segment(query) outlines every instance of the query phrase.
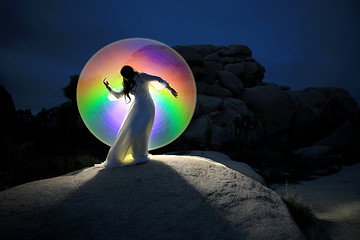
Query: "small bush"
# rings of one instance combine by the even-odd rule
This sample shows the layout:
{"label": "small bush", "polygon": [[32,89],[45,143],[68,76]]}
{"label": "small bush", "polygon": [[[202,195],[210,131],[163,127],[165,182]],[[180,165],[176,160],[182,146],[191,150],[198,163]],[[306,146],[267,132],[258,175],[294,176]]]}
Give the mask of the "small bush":
{"label": "small bush", "polygon": [[286,192],[281,196],[293,217],[295,221],[302,230],[308,229],[309,228],[315,224],[317,220],[316,216],[314,215],[309,205],[306,203],[304,201],[299,195]]}
{"label": "small bush", "polygon": [[282,198],[289,210],[295,222],[303,232],[307,240],[317,240],[330,239],[330,235],[326,231],[318,222],[318,220],[312,211],[310,207],[299,195],[295,194],[291,194],[287,191],[281,195]]}

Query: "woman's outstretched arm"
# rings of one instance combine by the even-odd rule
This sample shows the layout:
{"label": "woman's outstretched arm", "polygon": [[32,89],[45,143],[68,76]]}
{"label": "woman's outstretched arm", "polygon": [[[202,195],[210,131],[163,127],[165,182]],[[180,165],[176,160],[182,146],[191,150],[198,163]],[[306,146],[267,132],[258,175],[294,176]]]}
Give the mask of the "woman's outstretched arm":
{"label": "woman's outstretched arm", "polygon": [[123,91],[117,91],[111,88],[109,83],[106,78],[103,81],[103,82],[105,86],[109,91],[109,99],[112,100],[120,99],[124,94],[123,95]]}
{"label": "woman's outstretched arm", "polygon": [[157,90],[161,90],[165,88],[166,88],[171,92],[174,97],[178,97],[178,95],[177,91],[170,86],[169,83],[160,77],[151,75],[145,73],[141,73],[140,76],[142,80],[152,82],[152,81],[156,81],[160,83],[161,86],[156,86],[153,84],[152,84]]}

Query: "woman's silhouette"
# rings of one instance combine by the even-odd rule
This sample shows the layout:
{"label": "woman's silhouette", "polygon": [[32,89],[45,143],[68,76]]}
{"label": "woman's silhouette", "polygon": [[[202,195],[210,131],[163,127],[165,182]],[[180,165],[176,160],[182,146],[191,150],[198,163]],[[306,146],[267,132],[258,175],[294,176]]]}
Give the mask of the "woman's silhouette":
{"label": "woman's silhouette", "polygon": [[159,77],[137,72],[130,66],[127,65],[122,68],[120,72],[123,77],[123,89],[118,92],[111,88],[106,78],[102,81],[109,91],[109,100],[116,100],[122,97],[128,98],[130,102],[131,100],[130,94],[134,95],[134,99],[113,144],[110,149],[105,162],[101,165],[112,168],[114,167],[133,164],[145,163],[148,159],[148,145],[152,128],[154,123],[155,109],[153,101],[149,91],[149,83],[153,85],[158,91],[167,88],[176,98],[178,94],[166,81]]}

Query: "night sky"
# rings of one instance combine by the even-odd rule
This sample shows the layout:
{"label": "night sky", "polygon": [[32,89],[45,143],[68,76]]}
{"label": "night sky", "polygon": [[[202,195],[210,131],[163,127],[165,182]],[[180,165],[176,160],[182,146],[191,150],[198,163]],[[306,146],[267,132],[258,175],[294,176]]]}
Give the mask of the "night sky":
{"label": "night sky", "polygon": [[360,103],[360,13],[360,1],[320,0],[267,0],[243,1],[239,0],[203,1],[162,1],[112,0],[104,1],[64,0],[60,1],[36,0],[24,0],[22,1],[2,1],[0,9],[1,26],[0,51],[0,82],[12,95],[17,109],[31,109],[34,114],[44,107],[49,109],[66,101],[61,89],[69,83],[70,76],[75,74],[79,75],[84,65],[95,52],[106,45],[118,40],[135,37],[148,38],[162,42],[170,46],[198,44],[228,45],[233,44],[243,44],[249,46],[253,53],[253,57],[266,68],[265,81],[289,86],[293,89],[302,89],[310,86],[337,87],[345,88]]}

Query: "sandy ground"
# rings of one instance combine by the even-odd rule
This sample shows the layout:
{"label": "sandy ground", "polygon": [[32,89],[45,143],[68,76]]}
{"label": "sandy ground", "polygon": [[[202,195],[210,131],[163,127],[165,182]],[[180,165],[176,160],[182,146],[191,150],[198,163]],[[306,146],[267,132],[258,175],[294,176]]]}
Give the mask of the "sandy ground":
{"label": "sandy ground", "polygon": [[272,185],[271,188],[277,192],[281,193],[287,190],[291,193],[298,193],[310,205],[314,213],[320,221],[320,224],[326,229],[333,239],[338,240],[356,240],[360,239],[360,164],[353,164],[355,165],[345,167],[339,172],[335,174],[310,181],[303,181],[298,184],[278,185]]}

